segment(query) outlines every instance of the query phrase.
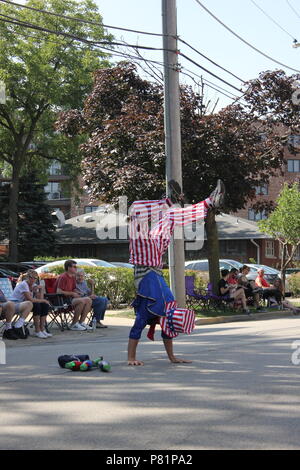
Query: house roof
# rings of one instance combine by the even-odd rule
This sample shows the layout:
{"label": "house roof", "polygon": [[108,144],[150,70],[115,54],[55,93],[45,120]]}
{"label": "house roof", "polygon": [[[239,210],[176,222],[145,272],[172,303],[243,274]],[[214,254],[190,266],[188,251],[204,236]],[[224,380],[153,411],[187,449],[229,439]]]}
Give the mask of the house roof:
{"label": "house roof", "polygon": [[[89,244],[128,243],[128,223],[126,214],[108,213],[96,211],[89,214],[85,214],[66,220],[65,225],[57,230],[57,244]],[[260,232],[256,223],[242,218],[222,213],[216,216],[216,220],[218,228],[219,240],[246,239],[260,239],[271,238]]]}

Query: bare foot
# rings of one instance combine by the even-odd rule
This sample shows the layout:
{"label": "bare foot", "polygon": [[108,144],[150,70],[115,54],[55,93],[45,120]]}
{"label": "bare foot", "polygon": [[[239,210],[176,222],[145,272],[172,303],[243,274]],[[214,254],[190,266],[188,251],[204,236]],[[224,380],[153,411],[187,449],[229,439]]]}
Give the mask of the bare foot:
{"label": "bare foot", "polygon": [[169,359],[171,360],[170,361],[173,363],[192,363],[192,361],[190,360],[186,360],[174,357]]}
{"label": "bare foot", "polygon": [[136,360],[128,360],[128,365],[135,366],[143,366],[144,364],[144,362]]}

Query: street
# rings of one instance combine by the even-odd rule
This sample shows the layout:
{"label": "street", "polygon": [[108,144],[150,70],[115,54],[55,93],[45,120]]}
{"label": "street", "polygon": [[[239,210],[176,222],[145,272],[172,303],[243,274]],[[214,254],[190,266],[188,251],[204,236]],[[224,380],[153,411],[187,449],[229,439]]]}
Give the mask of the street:
{"label": "street", "polygon": [[[138,349],[138,358],[146,362],[144,367],[128,367],[126,361],[127,338],[132,319],[108,318],[109,329],[94,332],[58,332],[48,340],[30,339],[7,342],[7,365],[0,365],[1,418],[1,449],[109,449],[130,450],[265,449],[299,449],[300,421],[299,375],[300,365],[292,364],[298,356],[291,344],[300,339],[300,318],[291,316],[284,318],[197,326],[191,336],[181,335],[175,342],[176,355],[193,360],[192,364],[172,364],[167,361],[158,330],[155,343],[147,340],[145,333]],[[92,359],[102,354],[112,365],[112,373],[104,373],[98,370],[87,372],[73,372],[59,368],[57,361],[59,354],[89,354]]]}

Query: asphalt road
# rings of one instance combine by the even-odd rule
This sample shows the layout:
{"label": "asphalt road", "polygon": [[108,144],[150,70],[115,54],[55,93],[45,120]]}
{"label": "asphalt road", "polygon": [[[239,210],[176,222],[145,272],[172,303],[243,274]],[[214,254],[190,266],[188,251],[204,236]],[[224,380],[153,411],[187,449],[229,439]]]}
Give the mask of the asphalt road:
{"label": "asphalt road", "polygon": [[[175,340],[176,355],[193,360],[192,364],[170,364],[166,358],[159,332],[154,343],[144,338],[139,346],[138,358],[145,361],[145,367],[129,367],[126,363],[127,337],[132,320],[107,318],[108,329],[95,332],[57,332],[53,338],[45,340],[35,338],[7,342],[7,365],[0,365],[0,401],[1,405],[0,424],[1,434],[0,449],[97,449],[142,450],[253,449],[299,449],[300,423],[300,402],[298,353],[291,345],[298,340],[300,349],[300,317],[291,317],[281,319],[251,321],[197,326],[192,335]],[[87,352],[92,358],[102,354],[112,365],[112,373],[105,373],[95,370],[84,373],[59,369],[57,362],[58,355]]]}

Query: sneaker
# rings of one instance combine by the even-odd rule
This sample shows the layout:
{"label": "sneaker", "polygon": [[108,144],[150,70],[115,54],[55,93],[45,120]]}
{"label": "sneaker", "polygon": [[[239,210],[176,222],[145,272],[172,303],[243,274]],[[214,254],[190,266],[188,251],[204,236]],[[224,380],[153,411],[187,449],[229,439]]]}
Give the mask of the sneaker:
{"label": "sneaker", "polygon": [[53,336],[53,335],[49,333],[45,330],[41,332],[48,338]]}
{"label": "sneaker", "polygon": [[71,324],[70,330],[75,331],[84,331],[87,329],[84,326],[77,322],[78,323],[76,323],[72,325]]}
{"label": "sneaker", "polygon": [[178,204],[182,207],[184,207],[184,205],[186,202],[184,194],[183,195],[182,190],[178,182],[174,180],[170,180],[168,183],[169,188],[171,192],[170,198],[173,204]]}
{"label": "sneaker", "polygon": [[37,337],[41,339],[45,339],[48,337],[41,331],[37,332],[35,332],[34,331],[33,336]]}
{"label": "sneaker", "polygon": [[2,338],[5,339],[11,340],[15,340],[19,339],[19,338],[15,332],[14,332],[13,328],[9,328],[4,331],[3,334]]}
{"label": "sneaker", "polygon": [[223,204],[225,196],[225,186],[222,180],[218,179],[216,188],[214,190],[210,195],[209,198],[210,198],[212,207],[217,208],[218,208]]}
{"label": "sneaker", "polygon": [[83,322],[78,324],[83,327],[84,327],[85,330],[93,330],[93,328],[89,325]]}

